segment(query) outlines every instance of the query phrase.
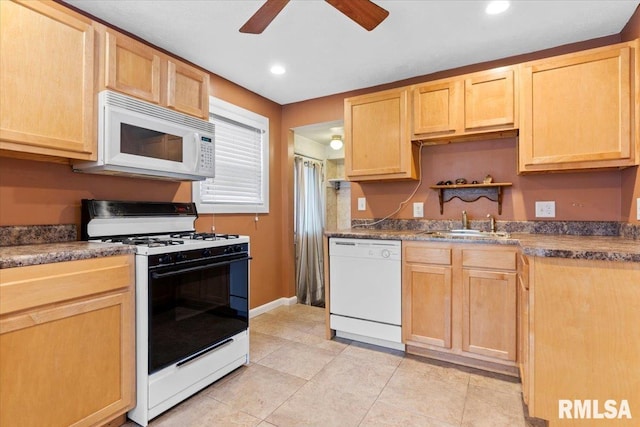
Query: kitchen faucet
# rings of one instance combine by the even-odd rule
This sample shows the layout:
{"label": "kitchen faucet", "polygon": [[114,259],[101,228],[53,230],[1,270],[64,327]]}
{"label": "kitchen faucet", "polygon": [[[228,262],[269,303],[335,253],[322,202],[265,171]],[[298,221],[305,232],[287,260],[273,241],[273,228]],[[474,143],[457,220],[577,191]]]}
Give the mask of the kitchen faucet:
{"label": "kitchen faucet", "polygon": [[487,218],[489,218],[490,224],[490,231],[492,232],[496,232],[496,221],[494,217],[490,214],[487,214]]}
{"label": "kitchen faucet", "polygon": [[462,228],[465,229],[469,229],[469,223],[466,210],[463,210],[462,213]]}

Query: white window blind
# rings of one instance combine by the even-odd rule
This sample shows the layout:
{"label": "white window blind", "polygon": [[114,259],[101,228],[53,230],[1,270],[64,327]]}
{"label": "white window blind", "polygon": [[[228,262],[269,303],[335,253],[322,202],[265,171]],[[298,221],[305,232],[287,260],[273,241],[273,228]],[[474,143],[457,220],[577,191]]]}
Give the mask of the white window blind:
{"label": "white window blind", "polygon": [[210,121],[215,124],[215,178],[193,183],[193,198],[197,205],[198,212],[207,213],[267,213],[269,208],[268,179],[268,152],[268,119],[259,115],[215,98],[211,98],[210,107]]}

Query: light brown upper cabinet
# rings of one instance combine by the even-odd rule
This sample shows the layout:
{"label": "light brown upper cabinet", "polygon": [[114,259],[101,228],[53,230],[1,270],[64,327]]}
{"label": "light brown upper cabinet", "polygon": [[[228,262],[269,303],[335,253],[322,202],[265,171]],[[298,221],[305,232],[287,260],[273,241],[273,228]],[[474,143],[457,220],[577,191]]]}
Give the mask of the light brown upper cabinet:
{"label": "light brown upper cabinet", "polygon": [[0,112],[0,150],[5,155],[16,155],[42,159],[70,158],[90,160],[94,158],[95,134],[94,88],[95,68],[94,30],[90,20],[54,2],[16,1],[0,1]]}
{"label": "light brown upper cabinet", "polygon": [[414,116],[413,127],[413,135],[433,136],[440,135],[453,135],[460,126],[461,121],[460,112],[460,107],[462,87],[461,81],[457,80],[450,80],[432,83],[428,83],[418,86],[413,89],[413,112]]}
{"label": "light brown upper cabinet", "polygon": [[634,87],[637,83],[638,75],[634,52],[637,48],[637,41],[631,44],[625,43],[556,57],[524,64],[521,75],[522,113],[519,143],[519,172],[570,170],[629,166],[637,164],[636,139],[633,134],[634,107],[637,109],[638,97],[634,95]]}
{"label": "light brown upper cabinet", "polygon": [[515,130],[517,117],[516,67],[504,67],[495,69],[417,85],[412,87],[413,105],[413,125],[412,140],[446,142],[453,140],[474,139],[479,138],[485,134],[491,135],[501,131]]}
{"label": "light brown upper cabinet", "polygon": [[184,62],[175,59],[137,40],[97,24],[96,25],[104,39],[103,72],[103,87],[121,92],[134,97],[204,119],[208,118],[209,108],[208,99],[209,93],[209,74]]}
{"label": "light brown upper cabinet", "polygon": [[167,59],[167,106],[176,110],[202,118],[208,119],[209,109],[209,74],[202,71],[189,65],[174,59]]}
{"label": "light brown upper cabinet", "polygon": [[351,181],[381,180],[417,179],[419,168],[419,147],[411,143],[408,112],[408,88],[401,88],[345,99],[345,174]]}
{"label": "light brown upper cabinet", "polygon": [[512,129],[516,126],[515,105],[515,79],[516,71],[512,68],[506,68],[471,74],[464,79],[464,132],[471,132],[486,129]]}
{"label": "light brown upper cabinet", "polygon": [[105,86],[110,89],[116,90],[140,99],[157,104],[160,103],[160,54],[153,49],[135,40],[115,32],[106,31],[104,48],[105,58]]}

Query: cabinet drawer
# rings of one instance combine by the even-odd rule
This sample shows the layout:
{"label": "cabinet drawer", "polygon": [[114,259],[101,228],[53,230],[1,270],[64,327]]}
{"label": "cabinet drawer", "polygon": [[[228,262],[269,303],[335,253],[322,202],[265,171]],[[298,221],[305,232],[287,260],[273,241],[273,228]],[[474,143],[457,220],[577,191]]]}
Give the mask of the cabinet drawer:
{"label": "cabinet drawer", "polygon": [[410,246],[405,248],[404,259],[406,262],[413,263],[434,264],[445,265],[451,265],[451,248],[434,248],[414,246]]}
{"label": "cabinet drawer", "polygon": [[2,279],[0,283],[0,315],[83,297],[128,287],[134,282],[133,255],[121,255],[109,257],[12,268],[2,270]]}
{"label": "cabinet drawer", "polygon": [[516,252],[512,251],[491,250],[471,249],[465,249],[463,252],[462,261],[463,267],[471,267],[487,269],[516,270]]}

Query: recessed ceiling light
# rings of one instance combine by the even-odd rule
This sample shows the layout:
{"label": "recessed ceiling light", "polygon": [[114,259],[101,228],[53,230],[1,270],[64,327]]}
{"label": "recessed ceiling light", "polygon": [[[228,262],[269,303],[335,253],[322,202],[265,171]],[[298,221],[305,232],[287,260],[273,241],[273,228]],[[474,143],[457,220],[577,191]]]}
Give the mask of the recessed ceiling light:
{"label": "recessed ceiling light", "polygon": [[500,14],[508,9],[510,5],[510,2],[505,0],[495,0],[489,2],[485,10],[486,13],[490,15]]}
{"label": "recessed ceiling light", "polygon": [[285,73],[286,71],[285,67],[281,65],[277,64],[275,65],[273,65],[270,69],[271,73],[275,74],[276,75],[281,75]]}

